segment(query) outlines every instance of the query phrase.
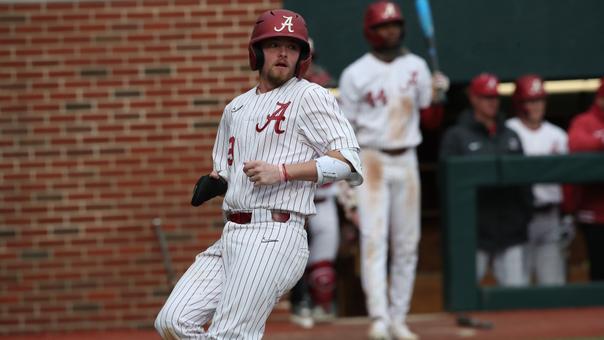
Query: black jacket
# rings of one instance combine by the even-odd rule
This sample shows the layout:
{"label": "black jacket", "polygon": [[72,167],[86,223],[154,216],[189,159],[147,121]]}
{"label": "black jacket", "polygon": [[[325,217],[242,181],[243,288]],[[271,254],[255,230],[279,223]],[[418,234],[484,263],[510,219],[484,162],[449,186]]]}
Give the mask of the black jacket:
{"label": "black jacket", "polygon": [[[532,194],[530,186],[507,186],[505,187],[487,187],[479,188],[477,193],[478,225],[478,247],[482,250],[491,252],[501,250],[511,246],[527,242],[527,226],[532,214]],[[505,126],[503,117],[498,117],[495,134],[490,134],[486,127],[475,119],[473,111],[467,111],[461,114],[458,124],[448,129],[443,138],[440,151],[440,158],[444,159],[450,156],[523,154],[521,142],[516,133]]]}

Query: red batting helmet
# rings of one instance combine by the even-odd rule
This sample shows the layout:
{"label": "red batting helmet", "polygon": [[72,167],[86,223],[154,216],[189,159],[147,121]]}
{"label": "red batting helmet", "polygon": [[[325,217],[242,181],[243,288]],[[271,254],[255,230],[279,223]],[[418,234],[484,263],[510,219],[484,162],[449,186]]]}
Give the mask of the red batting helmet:
{"label": "red batting helmet", "polygon": [[300,42],[301,48],[301,53],[296,67],[295,74],[300,79],[309,67],[311,60],[310,46],[308,40],[308,33],[305,21],[300,14],[284,9],[276,9],[267,11],[261,14],[256,21],[250,40],[248,47],[249,53],[249,62],[252,70],[256,70],[261,69],[264,62],[264,57],[261,49],[258,43],[266,39],[276,37],[286,37],[293,38]]}
{"label": "red batting helmet", "polygon": [[471,93],[478,96],[495,97],[499,95],[498,90],[499,79],[493,74],[487,73],[482,73],[472,78],[469,89]]}
{"label": "red batting helmet", "polygon": [[521,77],[516,80],[515,85],[516,87],[514,92],[513,97],[519,100],[524,100],[539,99],[545,97],[546,93],[543,84],[543,80],[537,75],[532,74],[528,74]]}
{"label": "red batting helmet", "polygon": [[518,78],[515,82],[515,90],[512,96],[512,100],[514,108],[516,112],[521,112],[524,110],[522,106],[522,102],[529,100],[541,99],[546,97],[546,93],[544,87],[542,78],[537,75],[533,74],[528,74]]}
{"label": "red batting helmet", "polygon": [[383,39],[378,35],[374,31],[375,26],[392,22],[396,22],[402,24],[403,26],[404,20],[400,7],[396,3],[388,1],[380,1],[372,3],[368,6],[365,12],[364,25],[364,33],[365,37],[372,47],[376,48],[381,47],[384,43]]}
{"label": "red batting helmet", "polygon": [[596,93],[596,97],[604,97],[604,78],[603,76],[600,80],[600,85]]}

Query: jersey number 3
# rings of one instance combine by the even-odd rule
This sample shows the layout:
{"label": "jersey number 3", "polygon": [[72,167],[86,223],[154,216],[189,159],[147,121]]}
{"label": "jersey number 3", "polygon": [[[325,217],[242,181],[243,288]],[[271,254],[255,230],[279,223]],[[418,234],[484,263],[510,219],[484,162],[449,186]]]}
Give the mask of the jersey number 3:
{"label": "jersey number 3", "polygon": [[229,146],[227,154],[227,163],[230,167],[233,163],[234,159],[234,146],[235,140],[234,136],[231,136],[228,141],[229,142]]}

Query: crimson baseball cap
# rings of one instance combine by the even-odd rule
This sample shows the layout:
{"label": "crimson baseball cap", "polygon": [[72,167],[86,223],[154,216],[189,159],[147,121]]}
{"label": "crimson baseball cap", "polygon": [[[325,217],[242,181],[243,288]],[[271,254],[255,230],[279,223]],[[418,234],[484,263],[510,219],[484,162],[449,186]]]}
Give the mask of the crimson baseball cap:
{"label": "crimson baseball cap", "polygon": [[598,90],[597,89],[596,97],[604,97],[604,78],[603,76],[600,80],[600,86]]}
{"label": "crimson baseball cap", "polygon": [[497,87],[499,83],[498,79],[495,75],[488,73],[481,73],[473,78],[470,84],[470,92],[474,94],[479,96],[490,97],[494,97],[499,96]]}

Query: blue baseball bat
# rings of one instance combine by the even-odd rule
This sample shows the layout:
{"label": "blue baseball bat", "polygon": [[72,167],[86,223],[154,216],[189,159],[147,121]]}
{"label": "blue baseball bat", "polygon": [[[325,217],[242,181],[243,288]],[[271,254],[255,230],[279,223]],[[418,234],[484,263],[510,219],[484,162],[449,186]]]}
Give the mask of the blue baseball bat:
{"label": "blue baseball bat", "polygon": [[434,29],[431,10],[430,5],[428,0],[416,0],[415,4],[418,15],[420,25],[425,38],[428,44],[428,52],[433,71],[437,71],[440,70],[435,40]]}

